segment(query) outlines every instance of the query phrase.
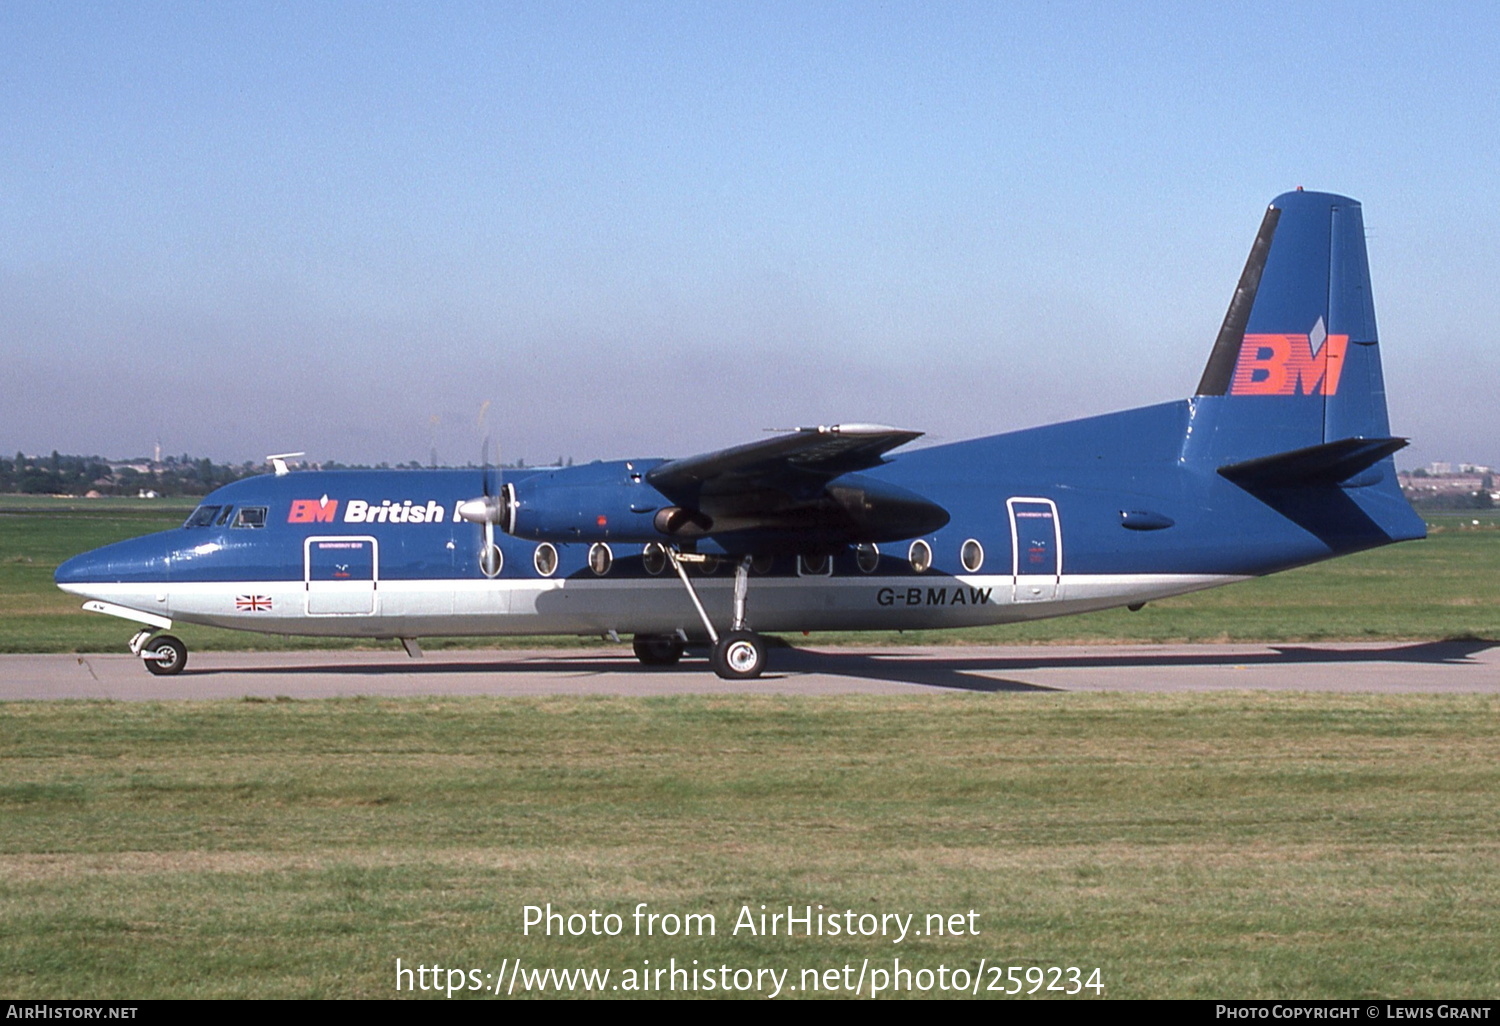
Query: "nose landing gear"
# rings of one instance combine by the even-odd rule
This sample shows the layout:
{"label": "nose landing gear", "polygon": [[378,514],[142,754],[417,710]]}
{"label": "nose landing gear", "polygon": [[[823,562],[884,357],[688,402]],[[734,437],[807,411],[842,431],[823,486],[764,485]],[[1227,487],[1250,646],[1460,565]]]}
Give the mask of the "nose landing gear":
{"label": "nose landing gear", "polygon": [[130,651],[141,658],[150,673],[160,676],[169,676],[179,674],[186,665],[188,651],[184,643],[176,637],[168,634],[153,635],[153,629],[142,629],[129,642]]}

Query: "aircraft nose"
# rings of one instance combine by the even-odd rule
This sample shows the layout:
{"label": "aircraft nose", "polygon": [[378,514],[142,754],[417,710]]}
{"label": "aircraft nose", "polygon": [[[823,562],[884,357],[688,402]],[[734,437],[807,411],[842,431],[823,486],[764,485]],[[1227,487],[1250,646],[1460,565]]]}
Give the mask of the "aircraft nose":
{"label": "aircraft nose", "polygon": [[112,544],[71,558],[59,565],[54,575],[55,583],[66,590],[74,590],[90,584],[142,582],[163,582],[168,580],[170,546],[158,536],[148,536]]}
{"label": "aircraft nose", "polygon": [[88,552],[66,560],[58,566],[54,574],[54,581],[60,587],[66,587],[70,585],[80,585],[95,582],[101,579],[99,560],[95,552]]}

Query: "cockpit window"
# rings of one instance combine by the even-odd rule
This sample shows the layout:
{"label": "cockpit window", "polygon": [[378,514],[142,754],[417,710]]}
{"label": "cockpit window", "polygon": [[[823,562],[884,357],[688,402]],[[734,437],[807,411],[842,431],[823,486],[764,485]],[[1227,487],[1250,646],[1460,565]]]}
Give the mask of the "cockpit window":
{"label": "cockpit window", "polygon": [[268,507],[241,507],[232,525],[235,528],[263,528],[266,522]]}
{"label": "cockpit window", "polygon": [[186,528],[207,527],[213,524],[222,507],[218,505],[201,505],[188,517],[183,526]]}
{"label": "cockpit window", "polygon": [[221,514],[217,520],[215,526],[224,526],[228,521],[234,508],[233,506],[225,506]]}

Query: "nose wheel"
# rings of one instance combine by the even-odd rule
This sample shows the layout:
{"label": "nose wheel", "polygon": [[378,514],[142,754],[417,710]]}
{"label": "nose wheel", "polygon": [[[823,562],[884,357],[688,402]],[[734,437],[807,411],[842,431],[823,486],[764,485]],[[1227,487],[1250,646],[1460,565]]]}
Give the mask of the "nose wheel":
{"label": "nose wheel", "polygon": [[149,672],[155,675],[167,676],[179,674],[187,663],[187,648],[178,638],[168,635],[160,635],[147,643],[142,652],[142,657]]}
{"label": "nose wheel", "polygon": [[132,652],[140,657],[151,674],[161,676],[177,675],[185,667],[188,653],[185,644],[175,636],[162,634],[151,637],[149,629],[140,632],[132,639],[129,646]]}

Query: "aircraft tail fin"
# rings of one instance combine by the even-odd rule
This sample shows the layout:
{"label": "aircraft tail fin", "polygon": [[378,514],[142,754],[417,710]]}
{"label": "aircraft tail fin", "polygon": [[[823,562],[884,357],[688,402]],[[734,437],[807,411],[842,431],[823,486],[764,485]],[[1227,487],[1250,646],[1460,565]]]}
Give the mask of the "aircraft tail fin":
{"label": "aircraft tail fin", "polygon": [[1266,212],[1197,389],[1193,429],[1185,441],[1184,455],[1235,463],[1351,439],[1388,440],[1390,436],[1360,203],[1345,197],[1298,190],[1276,198]]}
{"label": "aircraft tail fin", "polygon": [[1183,461],[1217,473],[1324,541],[1332,552],[1349,552],[1392,541],[1425,536],[1425,527],[1401,494],[1391,456],[1407,442],[1390,435],[1360,204],[1343,196],[1297,191],[1279,196],[1267,210],[1191,406],[1182,452]]}

